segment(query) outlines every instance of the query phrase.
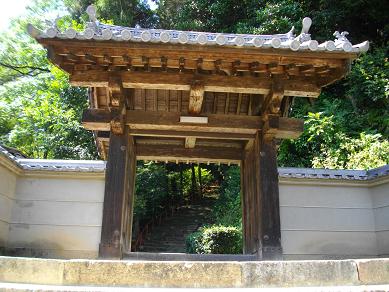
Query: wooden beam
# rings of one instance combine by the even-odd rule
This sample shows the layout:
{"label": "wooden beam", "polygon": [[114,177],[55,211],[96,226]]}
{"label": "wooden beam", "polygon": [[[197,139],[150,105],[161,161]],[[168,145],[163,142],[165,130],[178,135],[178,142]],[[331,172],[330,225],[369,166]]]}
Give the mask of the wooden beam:
{"label": "wooden beam", "polygon": [[[227,135],[224,133],[200,132],[176,131],[152,130],[130,130],[130,135],[137,137],[144,137],[167,138],[177,138],[181,139],[194,138],[194,139],[198,138],[202,139],[200,141],[196,141],[196,143],[201,143],[197,145],[205,145],[200,142],[206,140],[210,141],[215,140],[216,143],[219,140],[227,141],[232,140],[249,143],[253,141],[255,136],[248,134],[230,133]],[[109,132],[103,131],[97,131],[96,136],[97,140],[101,142],[109,142]]]}
{"label": "wooden beam", "polygon": [[[130,88],[155,89],[176,90],[190,90],[194,80],[202,83],[204,87],[203,91],[257,94],[269,94],[272,84],[272,79],[268,78],[247,76],[230,76],[212,75],[183,73],[179,74],[167,72],[163,74],[152,72],[117,72],[123,83],[123,87]],[[295,96],[316,97],[320,94],[320,88],[311,79],[296,77],[288,79],[282,81],[285,95]],[[107,87],[111,72],[95,70],[91,70],[86,72],[79,71],[70,76],[70,82],[73,86],[96,87]]]}
{"label": "wooden beam", "polygon": [[196,138],[192,137],[188,137],[186,138],[185,139],[185,148],[195,148],[196,140]]}
{"label": "wooden beam", "polygon": [[142,145],[142,147],[138,147],[136,151],[136,155],[138,160],[146,160],[169,161],[174,161],[182,159],[185,159],[189,161],[197,161],[206,162],[208,161],[224,163],[240,163],[242,157],[242,153],[231,147],[227,147],[223,148],[219,147],[211,147],[191,148],[176,147],[168,145]]}
{"label": "wooden beam", "polygon": [[[212,132],[190,131],[183,131],[161,130],[134,129],[130,129],[130,135],[136,136],[161,137],[184,138],[189,137],[207,139],[218,139],[235,140],[246,141],[254,139],[254,134],[233,133],[229,133],[227,136],[225,133]],[[103,135],[100,139],[104,139]],[[106,131],[101,133],[107,133]],[[98,134],[102,132],[98,132]],[[97,137],[100,138],[100,136]]]}
{"label": "wooden beam", "polygon": [[[139,110],[131,110],[126,112],[126,119],[125,124],[129,126],[130,130],[167,130],[176,131],[224,133],[250,134],[254,134],[257,130],[262,128],[262,121],[260,116],[235,116],[232,118],[231,116],[214,114],[208,115],[208,124],[194,124],[180,123],[180,113],[172,112],[143,111]],[[114,117],[120,114],[118,110],[88,109],[83,112],[82,123],[85,128],[89,130],[110,131],[109,123]]]}
{"label": "wooden beam", "polygon": [[294,139],[299,137],[302,133],[304,129],[304,121],[300,119],[293,118],[281,117],[273,115],[269,115],[263,127],[263,132],[265,135],[280,139]]}
{"label": "wooden beam", "polygon": [[190,86],[189,105],[188,110],[189,114],[199,114],[201,111],[203,103],[204,95],[204,85],[200,82],[196,82],[196,81]]}
{"label": "wooden beam", "polygon": [[[302,133],[304,125],[303,121],[299,119],[269,115],[267,120],[263,123],[260,116],[236,116],[218,115],[212,114],[208,116],[209,120],[208,124],[179,124],[180,114],[172,112],[146,112],[139,110],[127,111],[126,122],[130,129],[130,135],[139,136],[172,137],[182,138],[191,137],[196,138],[219,139],[248,140],[252,139],[257,131],[262,129],[263,132],[276,138],[296,138]],[[110,131],[110,122],[118,111],[111,111],[99,109],[86,109],[83,114],[82,123],[87,130]],[[103,136],[97,138],[104,138]]]}

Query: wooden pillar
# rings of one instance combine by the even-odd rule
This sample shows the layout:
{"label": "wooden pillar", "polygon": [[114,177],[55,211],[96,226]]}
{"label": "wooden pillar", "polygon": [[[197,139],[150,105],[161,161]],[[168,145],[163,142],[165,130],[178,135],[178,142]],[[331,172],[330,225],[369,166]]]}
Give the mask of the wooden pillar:
{"label": "wooden pillar", "polygon": [[134,139],[132,136],[129,136],[128,145],[128,149],[126,173],[127,181],[125,193],[124,207],[123,212],[124,212],[123,227],[123,252],[127,253],[131,252],[132,232],[133,226],[133,215],[135,196],[136,169],[136,159]]}
{"label": "wooden pillar", "polygon": [[242,206],[243,241],[243,252],[246,254],[256,254],[258,250],[259,234],[258,224],[260,219],[257,205],[258,203],[258,175],[259,175],[257,166],[258,162],[258,151],[253,150],[258,146],[256,142],[251,148],[245,151],[241,167],[241,184]]}
{"label": "wooden pillar", "polygon": [[282,259],[281,236],[280,226],[279,207],[278,174],[276,159],[276,147],[272,138],[262,136],[258,133],[252,146],[245,151],[241,169],[242,201],[242,216],[243,230],[244,254],[256,254],[259,259]]}
{"label": "wooden pillar", "polygon": [[261,251],[260,258],[267,260],[282,260],[281,233],[279,203],[279,185],[277,163],[277,151],[275,142],[273,137],[269,136],[262,137],[259,163],[260,169],[259,179],[261,198],[261,237],[260,241]]}
{"label": "wooden pillar", "polygon": [[111,131],[109,145],[109,154],[106,168],[105,183],[105,189],[101,238],[99,249],[99,256],[105,258],[121,258],[123,251],[130,250],[131,240],[132,214],[134,193],[135,171],[135,163],[136,159],[135,154],[133,138],[128,135],[128,128],[126,128],[122,134]]}

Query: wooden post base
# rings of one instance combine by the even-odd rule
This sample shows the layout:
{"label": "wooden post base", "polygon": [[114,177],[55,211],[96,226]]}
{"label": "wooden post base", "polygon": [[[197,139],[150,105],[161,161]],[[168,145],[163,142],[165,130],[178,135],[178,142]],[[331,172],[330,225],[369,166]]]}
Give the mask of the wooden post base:
{"label": "wooden post base", "polygon": [[260,248],[260,250],[258,252],[258,258],[261,260],[276,261],[283,260],[283,251],[281,245],[281,244],[277,246],[267,246]]}
{"label": "wooden post base", "polygon": [[119,246],[118,246],[114,244],[104,244],[100,243],[99,246],[99,257],[104,258],[120,259],[122,258],[122,254]]}

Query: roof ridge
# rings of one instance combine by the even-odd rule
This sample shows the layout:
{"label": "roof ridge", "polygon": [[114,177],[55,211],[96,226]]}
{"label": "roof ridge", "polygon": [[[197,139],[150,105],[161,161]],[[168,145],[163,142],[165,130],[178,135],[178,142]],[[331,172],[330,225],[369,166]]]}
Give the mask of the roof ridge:
{"label": "roof ridge", "polygon": [[57,24],[59,17],[54,21],[46,21],[50,26],[44,31],[39,30],[32,25],[28,24],[27,30],[30,35],[37,39],[53,38],[68,39],[105,41],[112,40],[122,42],[153,42],[187,44],[228,46],[242,47],[271,48],[289,49],[293,51],[339,51],[349,53],[361,53],[366,52],[369,48],[369,42],[367,41],[354,45],[347,39],[348,31],[341,32],[336,31],[334,34],[335,40],[329,40],[319,44],[317,40],[312,40],[309,31],[313,21],[307,16],[302,21],[302,31],[297,37],[294,33],[294,27],[287,33],[267,35],[223,33],[217,33],[190,31],[155,29],[146,29],[138,26],[134,28],[100,23],[97,19],[96,14],[96,9],[93,5],[89,5],[86,11],[89,16],[89,21],[84,31],[79,32],[70,27],[64,31],[60,30]]}

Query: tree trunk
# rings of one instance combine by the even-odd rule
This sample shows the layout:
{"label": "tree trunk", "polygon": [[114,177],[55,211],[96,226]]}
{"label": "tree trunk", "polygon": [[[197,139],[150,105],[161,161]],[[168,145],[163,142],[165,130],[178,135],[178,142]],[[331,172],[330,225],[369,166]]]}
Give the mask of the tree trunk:
{"label": "tree trunk", "polygon": [[194,165],[192,162],[191,167],[191,199],[192,202],[196,201],[197,197],[196,192],[197,194],[196,185],[196,177]]}
{"label": "tree trunk", "polygon": [[202,179],[201,170],[201,166],[202,165],[198,164],[198,172],[199,188],[199,197],[202,198]]}

